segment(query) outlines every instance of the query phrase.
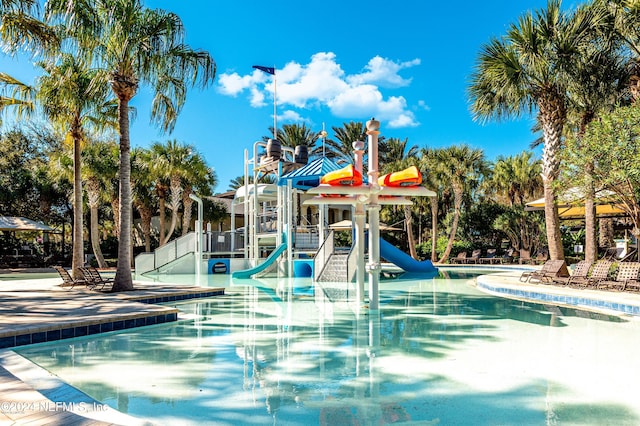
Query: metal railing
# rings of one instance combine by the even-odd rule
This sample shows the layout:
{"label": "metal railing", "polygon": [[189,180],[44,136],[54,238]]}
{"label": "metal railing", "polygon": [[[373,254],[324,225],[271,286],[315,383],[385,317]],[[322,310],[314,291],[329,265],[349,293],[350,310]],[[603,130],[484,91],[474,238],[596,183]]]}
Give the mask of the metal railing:
{"label": "metal railing", "polygon": [[203,235],[203,252],[225,252],[230,253],[244,249],[244,236],[242,232],[236,232],[226,231],[222,232],[217,231],[213,232],[208,232]]}
{"label": "metal railing", "polygon": [[318,250],[316,255],[314,258],[314,280],[318,280],[321,275],[326,264],[329,258],[334,252],[334,231],[330,231],[330,232]]}
{"label": "metal railing", "polygon": [[185,255],[196,251],[196,233],[192,232],[187,234],[169,242],[163,246],[156,249],[154,253],[143,253],[137,256],[135,260],[136,273],[141,274],[157,269]]}

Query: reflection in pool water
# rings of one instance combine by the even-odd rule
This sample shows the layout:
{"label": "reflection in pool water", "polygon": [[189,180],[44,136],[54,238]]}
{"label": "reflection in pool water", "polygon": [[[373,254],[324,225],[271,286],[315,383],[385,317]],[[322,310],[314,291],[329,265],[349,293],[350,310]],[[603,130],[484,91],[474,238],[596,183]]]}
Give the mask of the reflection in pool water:
{"label": "reflection in pool water", "polygon": [[354,315],[353,284],[328,283],[314,287],[309,279],[275,279],[230,281],[228,276],[206,276],[208,286],[226,286],[226,296],[194,302],[174,303],[188,319],[173,323],[20,348],[16,351],[92,396],[121,411],[162,424],[270,424],[295,425],[385,424],[408,422],[423,424],[640,424],[640,380],[640,354],[639,320],[498,298],[481,293],[468,283],[475,273],[446,271],[442,277],[424,280],[394,280],[381,282],[380,313]]}

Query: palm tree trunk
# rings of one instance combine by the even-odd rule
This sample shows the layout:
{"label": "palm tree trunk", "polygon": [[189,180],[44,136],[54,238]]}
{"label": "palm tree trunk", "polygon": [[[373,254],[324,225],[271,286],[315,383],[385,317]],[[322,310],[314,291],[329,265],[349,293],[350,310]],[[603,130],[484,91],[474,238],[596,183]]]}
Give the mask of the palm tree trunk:
{"label": "palm tree trunk", "polygon": [[182,194],[182,190],[180,178],[177,176],[171,176],[170,193],[170,200],[169,207],[172,211],[172,216],[171,221],[170,228],[163,242],[162,241],[162,245],[166,244],[170,239],[175,229],[177,222],[178,211],[180,204]]}
{"label": "palm tree trunk", "polygon": [[431,261],[436,263],[437,257],[437,228],[438,206],[438,199],[435,197],[430,197],[431,211],[432,220],[431,235],[432,244],[431,251]]}
{"label": "palm tree trunk", "polygon": [[452,248],[455,238],[460,217],[463,198],[463,190],[462,186],[457,184],[453,184],[454,200],[454,216],[451,230],[447,246],[439,262],[444,263],[448,258],[451,252]]}
{"label": "palm tree trunk", "polygon": [[560,230],[560,225],[556,197],[553,189],[553,185],[559,171],[560,161],[558,153],[561,147],[561,137],[566,114],[566,110],[560,98],[550,95],[548,99],[542,99],[539,103],[540,112],[539,116],[543,131],[544,141],[542,164],[542,174],[545,203],[545,219],[547,238],[549,249],[549,256],[551,260],[564,260],[564,255]]}
{"label": "palm tree trunk", "polygon": [[160,196],[159,201],[159,236],[158,240],[160,246],[164,245],[163,240],[164,242],[165,234],[166,209],[165,198]]}
{"label": "palm tree trunk", "polygon": [[184,189],[182,196],[183,210],[182,231],[182,235],[186,235],[189,230],[192,214],[192,210],[193,200],[188,195],[192,193],[190,185]]}
{"label": "palm tree trunk", "polygon": [[597,259],[596,230],[596,214],[594,181],[591,179],[593,171],[593,163],[590,163],[586,168],[585,173],[588,180],[588,185],[585,192],[585,260],[593,263]]}
{"label": "palm tree trunk", "polygon": [[[128,102],[136,91],[131,93],[125,90],[119,90],[114,87],[114,91],[118,97],[119,101],[119,125],[120,135],[119,184],[120,207],[119,212],[119,230],[118,257],[116,274],[112,291],[116,292],[121,291],[133,290],[132,272],[131,268],[132,250],[131,246],[132,236],[132,206],[131,185],[130,144],[128,106]],[[117,80],[111,84],[118,86],[122,83]]]}
{"label": "palm tree trunk", "polygon": [[99,267],[104,268],[108,266],[105,261],[100,246],[100,241],[98,221],[98,214],[99,214],[97,205],[90,205],[90,216],[91,238],[92,249]]}
{"label": "palm tree trunk", "polygon": [[409,253],[413,259],[417,259],[417,254],[415,244],[415,239],[413,233],[413,222],[412,217],[411,206],[406,205],[408,206],[404,206],[405,223],[406,223],[407,232],[409,248]]}
{"label": "palm tree trunk", "polygon": [[73,195],[73,226],[72,249],[72,274],[75,279],[80,279],[82,274],[79,268],[84,265],[84,252],[83,229],[83,201],[81,167],[81,144],[80,146],[81,137],[77,130],[71,130],[73,141],[73,164],[74,172]]}

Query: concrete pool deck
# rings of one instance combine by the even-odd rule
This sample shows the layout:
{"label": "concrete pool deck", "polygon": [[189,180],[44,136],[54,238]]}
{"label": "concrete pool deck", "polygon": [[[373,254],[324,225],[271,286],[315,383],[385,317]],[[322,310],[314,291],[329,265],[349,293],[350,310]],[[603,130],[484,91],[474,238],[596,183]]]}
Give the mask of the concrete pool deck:
{"label": "concrete pool deck", "polygon": [[0,349],[5,349],[0,352],[0,424],[71,425],[146,424],[145,422],[123,414],[106,406],[58,380],[54,376],[25,360],[9,349],[13,347],[130,328],[174,321],[178,320],[178,309],[155,304],[224,294],[224,288],[212,288],[140,282],[134,282],[135,291],[111,294],[90,291],[80,286],[70,289],[60,287],[61,278],[31,279],[29,274],[25,274],[24,279],[0,281]]}

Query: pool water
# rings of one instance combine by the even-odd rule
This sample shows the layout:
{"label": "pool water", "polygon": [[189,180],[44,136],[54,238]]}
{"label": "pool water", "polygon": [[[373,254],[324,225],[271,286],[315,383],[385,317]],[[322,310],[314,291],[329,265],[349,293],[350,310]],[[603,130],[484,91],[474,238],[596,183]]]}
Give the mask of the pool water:
{"label": "pool water", "polygon": [[544,425],[640,425],[640,320],[499,298],[482,293],[473,286],[474,272],[445,271],[440,277],[422,280],[393,280],[381,282],[380,312],[358,315],[353,284],[328,283],[314,286],[309,279],[273,279],[232,281],[225,275],[203,277],[207,285],[225,287],[226,296],[172,304],[181,310],[184,321],[19,348],[15,351],[95,398],[123,412],[158,424],[277,425],[364,425],[402,423],[457,425]]}

